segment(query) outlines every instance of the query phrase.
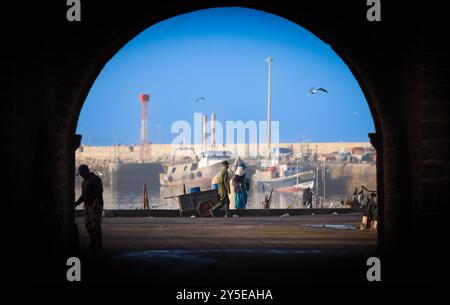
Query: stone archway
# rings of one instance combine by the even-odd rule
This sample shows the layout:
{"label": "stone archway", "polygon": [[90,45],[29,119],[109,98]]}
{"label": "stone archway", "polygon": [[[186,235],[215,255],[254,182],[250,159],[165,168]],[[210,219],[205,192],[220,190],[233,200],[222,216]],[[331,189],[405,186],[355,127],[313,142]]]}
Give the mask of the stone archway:
{"label": "stone archway", "polygon": [[[348,65],[366,96],[376,126],[376,134],[369,136],[379,155],[377,182],[383,205],[383,224],[378,236],[384,250],[393,252],[412,244],[431,245],[438,249],[443,217],[448,209],[442,203],[448,181],[448,131],[448,83],[446,79],[448,53],[438,34],[443,25],[436,22],[425,23],[428,11],[419,6],[383,3],[383,23],[369,23],[365,17],[367,7],[364,1],[347,2],[331,1],[318,10],[317,5],[309,2],[298,3],[294,6],[280,1],[247,1],[244,6],[257,9],[283,17],[305,28],[330,45]],[[10,90],[4,93],[12,102],[4,104],[3,125],[9,187],[16,194],[21,194],[20,198],[13,198],[14,212],[22,217],[24,224],[15,233],[22,244],[31,244],[39,250],[44,239],[46,249],[67,248],[71,230],[74,172],[74,151],[80,140],[75,134],[78,114],[93,82],[107,61],[133,37],[153,24],[170,17],[200,9],[224,6],[243,6],[239,1],[196,1],[190,2],[173,0],[155,7],[148,3],[124,3],[120,5],[97,3],[84,4],[81,23],[68,23],[65,17],[67,7],[38,3],[30,4],[26,13],[16,4],[12,4],[14,12],[21,12],[20,17],[3,28],[14,28],[24,35],[6,33],[14,47],[2,61],[12,64],[5,79]],[[26,30],[21,22],[27,21]]]}

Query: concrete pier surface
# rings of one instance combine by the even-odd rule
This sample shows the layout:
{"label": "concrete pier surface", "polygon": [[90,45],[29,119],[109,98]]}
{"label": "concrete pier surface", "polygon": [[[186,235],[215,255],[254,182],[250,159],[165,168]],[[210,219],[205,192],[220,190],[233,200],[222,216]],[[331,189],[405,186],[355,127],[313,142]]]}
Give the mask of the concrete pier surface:
{"label": "concrete pier surface", "polygon": [[[194,218],[188,217],[104,217],[102,223],[104,246],[105,250],[112,250],[187,249],[194,250],[217,249],[288,248],[292,249],[301,248],[314,248],[321,249],[336,248],[345,249],[376,248],[376,233],[357,230],[362,217],[360,213],[347,213],[345,214],[311,215],[276,217],[267,216],[261,217],[222,217],[208,218],[198,217]],[[80,240],[87,243],[87,235],[82,218],[76,218],[80,231]]]}
{"label": "concrete pier surface", "polygon": [[[157,285],[175,285],[179,286],[202,285],[295,285],[299,283],[322,282],[338,283],[353,282],[366,282],[366,261],[369,256],[376,256],[376,233],[357,230],[362,215],[359,213],[312,215],[276,217],[199,218],[135,217],[126,218],[122,217],[103,218],[104,251],[94,251],[82,247],[76,255],[82,259],[84,271],[84,281],[98,283],[129,283],[136,282]],[[77,221],[80,231],[81,244],[87,244],[87,235],[83,225],[83,219],[79,217]]]}

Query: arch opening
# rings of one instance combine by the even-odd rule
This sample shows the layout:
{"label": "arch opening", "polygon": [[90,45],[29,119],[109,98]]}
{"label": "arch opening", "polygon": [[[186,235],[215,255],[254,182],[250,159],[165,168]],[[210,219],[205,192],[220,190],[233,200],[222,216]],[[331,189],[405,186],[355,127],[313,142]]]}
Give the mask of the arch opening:
{"label": "arch opening", "polygon": [[[363,148],[363,155],[356,151],[365,143],[369,144],[368,133],[375,128],[376,132],[372,134],[370,142],[378,144],[381,132],[373,96],[366,82],[354,63],[346,56],[341,48],[333,46],[332,39],[328,39],[330,46],[300,26],[277,16],[247,8],[217,8],[197,11],[171,18],[151,26],[133,38],[113,56],[107,56],[97,67],[97,72],[92,75],[92,80],[79,107],[81,115],[73,118],[71,138],[76,134],[84,134],[77,152],[78,156],[85,155],[81,162],[85,163],[87,154],[103,155],[97,159],[112,159],[99,167],[108,170],[108,180],[113,182],[114,166],[108,163],[129,163],[130,176],[136,178],[135,168],[142,165],[141,151],[143,143],[139,137],[140,119],[139,93],[150,93],[149,121],[153,123],[150,129],[149,149],[150,156],[143,163],[149,163],[149,167],[143,167],[144,171],[159,171],[163,174],[173,170],[168,164],[157,169],[155,163],[169,162],[174,152],[174,144],[177,134],[172,132],[173,128],[164,129],[165,125],[173,127],[172,121],[176,119],[190,123],[194,130],[195,116],[193,112],[210,114],[214,112],[220,119],[215,121],[216,126],[222,124],[223,139],[228,139],[226,121],[237,121],[250,122],[255,115],[259,120],[253,119],[258,133],[264,133],[266,124],[261,129],[259,124],[267,118],[267,64],[263,61],[269,56],[273,56],[275,60],[272,67],[271,98],[271,110],[272,118],[279,118],[280,131],[278,147],[291,149],[296,158],[297,166],[293,163],[287,164],[287,171],[291,167],[298,171],[298,158],[310,158],[317,163],[313,170],[314,176],[315,194],[325,205],[331,203],[326,201],[326,186],[327,172],[331,176],[348,170],[338,164],[341,157],[350,151],[350,156],[361,159],[345,159],[357,167],[366,164],[373,167],[370,173],[373,185],[365,185],[367,189],[380,189],[380,184],[375,175],[374,153],[368,146]],[[282,24],[288,24],[284,30],[303,33],[297,37],[291,33],[280,39],[272,23],[271,50],[264,49],[264,39],[248,28],[244,29],[251,38],[250,43],[248,37],[234,37],[239,43],[230,47],[227,37],[227,30],[234,27],[229,24],[215,30],[222,30],[220,39],[209,39],[210,55],[220,51],[239,49],[240,60],[214,64],[218,60],[213,56],[206,58],[206,64],[201,64],[203,54],[199,50],[208,46],[201,43],[203,32],[186,41],[186,37],[179,37],[177,49],[172,47],[177,44],[170,41],[174,37],[164,36],[164,27],[170,28],[180,26],[173,20],[187,18],[191,23],[206,17],[210,11],[228,11],[232,15],[247,14],[256,19],[273,18]],[[227,143],[225,150],[241,156],[248,155],[251,148],[248,147],[251,132],[245,128],[242,143]],[[297,198],[296,208],[300,208],[302,197],[289,191],[286,194],[278,193],[279,206],[275,207],[288,209],[293,200]],[[155,57],[159,51],[160,57],[152,63],[154,76],[146,74],[145,56],[138,54],[145,44]],[[346,132],[351,134],[359,124],[347,123],[355,121],[365,125],[364,138],[356,142],[357,134],[343,140],[338,137]],[[350,113],[341,112],[341,107],[336,104],[336,100],[344,100],[350,96],[355,102]],[[316,53],[303,46],[291,47],[292,39],[298,39],[303,42],[301,37],[307,41],[317,43],[311,49],[317,48]],[[331,200],[340,204],[340,199],[348,200],[355,184],[360,187],[361,183],[352,182],[352,190],[342,194],[342,185],[337,187],[338,197]],[[95,137],[94,129],[99,135],[110,133],[111,138],[103,139],[106,143],[111,143],[110,148],[94,148],[103,141]],[[108,110],[105,103],[99,103],[104,111],[96,112],[95,107],[88,107],[91,102],[93,106],[95,100],[108,100]],[[265,159],[269,155],[258,146],[256,150],[255,160]],[[134,186],[133,193],[140,192],[143,182],[138,179],[131,182]],[[114,105],[121,99],[127,101],[127,109],[117,110]],[[201,73],[192,73],[192,67],[179,68],[184,61],[189,61]],[[141,193],[133,199],[135,203],[125,208],[134,209],[140,205]],[[202,142],[202,136],[198,136],[195,149],[200,150],[205,148]],[[255,197],[252,208],[257,208],[263,197]],[[123,209],[119,199],[109,208],[116,209]],[[222,77],[211,80],[211,76],[218,71],[224,71]],[[134,135],[127,138],[127,132],[121,132],[127,125]],[[319,67],[327,63],[332,76],[325,74],[326,69]],[[150,199],[167,197],[156,191]],[[237,94],[229,90],[223,90],[223,87],[242,89]],[[336,142],[336,146],[318,144],[325,141]],[[341,79],[335,84],[338,73],[344,71],[342,78],[349,82]],[[102,122],[94,125],[88,121],[97,118]],[[315,124],[314,120],[325,120],[328,124]],[[120,127],[108,126],[108,122],[115,121]],[[209,134],[206,149],[211,148],[211,138]],[[176,188],[173,193],[164,194],[169,196],[180,192],[181,188]],[[124,155],[137,162],[124,162]],[[184,95],[186,102],[178,103],[177,100]],[[326,176],[322,182],[318,183],[319,171],[321,176]],[[262,50],[259,55],[247,56],[255,53],[258,48]],[[233,78],[230,71],[241,71]],[[291,114],[297,111],[302,114],[300,118]],[[311,73],[304,76],[299,70],[305,70]],[[192,107],[194,111],[186,113],[186,107]],[[348,187],[348,182],[343,179],[340,183]],[[128,89],[114,91],[122,85]],[[131,121],[122,120],[127,113]],[[130,53],[135,57],[131,60],[126,60]],[[350,177],[355,169],[351,169],[346,175]],[[328,186],[328,195],[333,194],[333,190]],[[268,140],[263,138],[263,143],[259,146],[265,146]],[[319,92],[317,88],[324,88],[327,92]],[[316,107],[313,103],[322,103],[322,107]],[[346,141],[360,143],[344,145]],[[376,148],[379,158],[381,145]],[[264,166],[258,163],[254,170]],[[196,136],[195,131],[191,135],[192,141]],[[152,180],[150,184],[157,184],[158,180]],[[217,142],[215,147],[221,147],[222,143]],[[211,181],[206,181],[206,187],[211,185]],[[160,179],[158,175],[148,179]],[[250,73],[253,67],[257,74]],[[296,100],[300,102],[301,106],[295,105]],[[242,144],[238,153],[237,144]],[[309,58],[300,60],[296,56]],[[246,93],[245,87],[253,93]],[[151,118],[159,118],[154,123]],[[320,154],[318,146],[323,146]],[[251,99],[258,102],[246,102]],[[211,131],[211,122],[207,127]],[[300,124],[299,128],[290,128]],[[186,160],[177,160],[182,164]],[[256,110],[260,105],[263,110]],[[168,111],[174,112],[169,117]],[[173,52],[172,57],[166,54]],[[367,118],[371,119],[367,126]],[[147,39],[141,38],[147,34]],[[289,59],[283,61],[283,56]],[[132,82],[127,83],[127,77]],[[106,120],[100,120],[103,115]],[[186,54],[179,57],[179,53]],[[132,71],[136,74],[131,77]],[[247,85],[242,81],[247,80]],[[94,164],[100,164],[94,160]]]}

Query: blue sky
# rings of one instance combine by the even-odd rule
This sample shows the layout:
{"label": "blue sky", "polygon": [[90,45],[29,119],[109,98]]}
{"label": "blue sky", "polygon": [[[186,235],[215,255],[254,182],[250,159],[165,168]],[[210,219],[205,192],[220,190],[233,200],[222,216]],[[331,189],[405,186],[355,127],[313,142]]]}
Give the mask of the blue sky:
{"label": "blue sky", "polygon": [[[218,120],[225,124],[226,120],[258,121],[267,120],[267,64],[265,60],[269,55],[275,59],[272,65],[272,120],[280,121],[280,142],[299,142],[306,140],[313,142],[368,141],[367,133],[374,131],[373,121],[365,98],[356,80],[344,62],[334,53],[330,47],[305,29],[283,18],[256,10],[241,8],[215,8],[185,14],[161,22],[140,33],[120,50],[106,65],[97,78],[88,95],[79,118],[77,132],[83,135],[82,143],[88,144],[88,130],[90,130],[90,145],[112,145],[114,135],[118,144],[138,144],[140,133],[140,108],[138,96],[142,93],[150,93],[149,114],[149,126],[150,140],[159,143],[157,124],[161,126],[162,143],[171,143],[176,136],[170,132],[174,121],[183,120],[193,123],[193,112],[215,113]],[[326,94],[307,95],[311,87],[324,87],[330,92]],[[205,101],[195,102],[199,96],[205,97]]]}

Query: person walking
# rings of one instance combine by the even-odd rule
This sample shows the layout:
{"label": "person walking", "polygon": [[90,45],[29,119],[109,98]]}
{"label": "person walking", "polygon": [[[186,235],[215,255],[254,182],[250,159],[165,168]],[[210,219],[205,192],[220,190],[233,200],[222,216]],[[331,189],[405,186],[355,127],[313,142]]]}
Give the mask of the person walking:
{"label": "person walking", "polygon": [[308,197],[309,199],[308,192],[308,188],[304,189],[303,188],[302,199],[302,200],[304,208],[308,208]]}
{"label": "person walking", "polygon": [[308,187],[308,204],[309,208],[312,208],[313,196],[313,192],[310,187],[309,189]]}
{"label": "person walking", "polygon": [[225,211],[225,217],[228,217],[229,211],[230,200],[229,199],[230,189],[229,185],[230,177],[229,170],[228,172],[229,164],[226,160],[222,162],[224,168],[223,169],[220,173],[220,174],[217,180],[218,184],[219,203],[212,207],[209,211],[211,215],[211,216],[215,217],[214,212],[216,210],[220,208],[224,207]]}
{"label": "person walking", "polygon": [[75,206],[77,206],[84,202],[84,206],[85,226],[88,232],[90,242],[89,247],[97,250],[101,250],[103,246],[102,241],[102,236],[101,225],[103,209],[103,188],[101,178],[90,171],[88,166],[84,164],[81,164],[78,169],[77,174],[83,178],[82,187],[82,193],[78,200],[75,202]]}

